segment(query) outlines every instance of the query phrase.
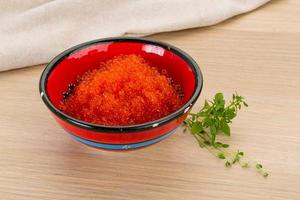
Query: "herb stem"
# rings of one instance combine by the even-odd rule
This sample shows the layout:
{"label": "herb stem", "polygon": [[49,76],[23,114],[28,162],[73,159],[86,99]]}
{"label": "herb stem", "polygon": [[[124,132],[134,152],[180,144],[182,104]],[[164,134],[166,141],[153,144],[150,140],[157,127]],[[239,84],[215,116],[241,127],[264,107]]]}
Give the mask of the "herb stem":
{"label": "herb stem", "polygon": [[239,165],[243,168],[248,168],[254,165],[258,173],[265,177],[269,175],[260,163],[246,159],[244,156],[244,152],[238,150],[236,151],[231,151],[228,149],[229,145],[221,142],[217,141],[218,134],[223,134],[230,137],[230,125],[237,114],[237,111],[241,109],[243,106],[248,107],[248,105],[245,101],[243,97],[237,94],[238,93],[233,94],[232,99],[227,106],[222,93],[217,93],[214,97],[214,99],[210,101],[205,100],[204,106],[196,113],[190,113],[188,117],[184,122],[184,126],[188,129],[197,141],[200,147],[208,150],[212,154],[225,162],[225,166],[229,167],[235,164]]}

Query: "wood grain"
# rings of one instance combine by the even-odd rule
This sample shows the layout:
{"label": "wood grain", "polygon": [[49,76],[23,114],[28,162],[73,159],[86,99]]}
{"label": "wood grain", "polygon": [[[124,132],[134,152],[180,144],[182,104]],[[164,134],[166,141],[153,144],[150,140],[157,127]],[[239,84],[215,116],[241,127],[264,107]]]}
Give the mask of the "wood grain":
{"label": "wood grain", "polygon": [[177,200],[212,199],[300,199],[300,51],[300,0],[277,0],[266,5],[254,12],[234,18],[216,26],[155,35],[150,37],[176,45],[191,54],[200,65],[205,79],[203,91],[194,109],[199,108],[205,98],[210,98],[215,92],[222,91],[229,97],[236,90],[248,99],[250,107],[240,113],[232,128],[232,136],[228,141],[232,147],[242,149],[249,157],[262,161],[271,174],[268,179],[261,178],[255,171],[236,168],[226,170],[221,163],[204,150],[199,148],[191,136],[179,130],[169,138],[151,147],[131,152],[119,153],[96,150],[77,143],[66,134],[54,121],[38,96],[38,80],[44,66],[40,66],[0,73],[0,199],[37,199],[42,200],[51,199],[110,199],[114,200],[153,199],[172,199]]}

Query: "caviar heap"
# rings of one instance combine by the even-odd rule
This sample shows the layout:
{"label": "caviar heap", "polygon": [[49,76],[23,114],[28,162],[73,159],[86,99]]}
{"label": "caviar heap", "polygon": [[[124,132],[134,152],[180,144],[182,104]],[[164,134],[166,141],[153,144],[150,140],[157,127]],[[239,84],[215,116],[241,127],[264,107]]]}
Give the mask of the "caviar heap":
{"label": "caviar heap", "polygon": [[177,110],[183,104],[178,85],[173,84],[171,79],[164,70],[160,73],[156,68],[150,65],[139,55],[132,54],[130,55],[123,55],[117,56],[110,60],[101,63],[98,68],[88,71],[79,77],[75,86],[71,84],[72,88],[72,92],[60,103],[60,110],[69,115],[77,119],[87,122],[95,124],[115,126],[119,126],[139,124],[159,119]]}

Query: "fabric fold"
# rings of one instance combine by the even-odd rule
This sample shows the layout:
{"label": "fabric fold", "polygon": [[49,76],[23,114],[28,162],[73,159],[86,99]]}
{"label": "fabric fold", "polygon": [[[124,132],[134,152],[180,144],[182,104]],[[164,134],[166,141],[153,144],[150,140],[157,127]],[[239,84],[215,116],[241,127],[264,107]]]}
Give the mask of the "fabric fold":
{"label": "fabric fold", "polygon": [[102,1],[92,0],[87,1],[79,0],[30,0],[24,1],[20,0],[0,1],[0,71],[46,63],[50,61],[53,57],[62,51],[74,45],[90,40],[107,37],[112,37],[126,35],[133,35],[142,36],[162,32],[212,25],[239,14],[250,11],[269,1],[267,0],[155,0],[100,0]]}

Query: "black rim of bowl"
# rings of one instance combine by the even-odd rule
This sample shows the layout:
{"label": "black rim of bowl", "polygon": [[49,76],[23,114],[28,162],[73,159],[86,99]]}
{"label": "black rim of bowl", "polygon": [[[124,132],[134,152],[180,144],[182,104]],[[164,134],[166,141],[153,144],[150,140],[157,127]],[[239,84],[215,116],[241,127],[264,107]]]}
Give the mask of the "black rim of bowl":
{"label": "black rim of bowl", "polygon": [[[127,37],[115,37],[113,38],[107,38],[94,40],[83,43],[70,48],[66,50],[58,55],[47,65],[42,73],[39,84],[39,90],[41,97],[48,108],[57,116],[63,120],[76,126],[82,128],[90,130],[95,131],[114,133],[134,132],[139,131],[145,130],[157,127],[167,123],[177,118],[187,112],[195,102],[199,96],[201,92],[203,85],[203,76],[201,71],[197,63],[186,53],[178,48],[168,44],[161,42],[148,39],[141,38]],[[196,86],[194,90],[191,98],[181,108],[174,112],[160,119],[140,124],[125,126],[108,126],[90,123],[76,119],[64,113],[55,107],[52,103],[48,97],[46,89],[47,82],[48,78],[52,71],[57,65],[61,61],[66,57],[75,52],[79,50],[87,47],[92,45],[104,43],[108,43],[110,42],[134,42],[141,43],[150,44],[161,47],[170,51],[174,53],[183,59],[187,63],[194,73]]]}

